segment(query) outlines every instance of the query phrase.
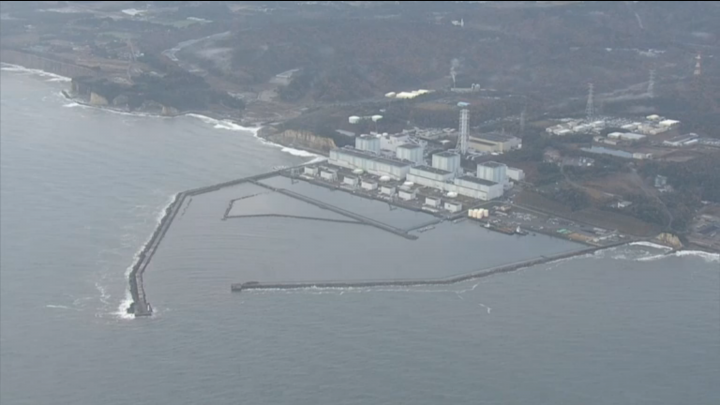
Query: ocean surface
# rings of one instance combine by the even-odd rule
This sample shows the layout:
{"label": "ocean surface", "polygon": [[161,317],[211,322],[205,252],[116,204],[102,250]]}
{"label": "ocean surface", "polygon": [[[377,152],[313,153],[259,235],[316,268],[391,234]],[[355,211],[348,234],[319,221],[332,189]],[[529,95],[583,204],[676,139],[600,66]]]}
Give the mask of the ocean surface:
{"label": "ocean surface", "polygon": [[[121,311],[127,304],[127,270],[157,224],[159,215],[176,192],[307,161],[313,156],[261,142],[248,129],[198,116],[165,119],[114,113],[79,106],[62,98],[63,78],[4,68],[0,88],[0,396],[1,404],[135,404],[608,404],[717,404],[720,386],[720,256],[694,252],[671,254],[656,246],[634,245],[456,285],[432,287],[272,291],[231,294],[225,280],[243,281],[242,263],[220,275],[212,266],[179,266],[147,273],[145,287],[151,302],[157,302],[157,314],[150,319],[130,320]],[[256,249],[302,274],[308,268],[302,260],[272,246],[257,225],[246,230],[243,249]],[[519,244],[508,243],[505,248],[474,252],[478,262],[516,255]],[[295,227],[295,242],[320,256],[328,252]],[[205,249],[186,250],[181,254],[199,264]],[[387,256],[404,253],[388,248]],[[522,246],[523,251],[544,247]],[[219,246],[212,254],[225,254]]]}

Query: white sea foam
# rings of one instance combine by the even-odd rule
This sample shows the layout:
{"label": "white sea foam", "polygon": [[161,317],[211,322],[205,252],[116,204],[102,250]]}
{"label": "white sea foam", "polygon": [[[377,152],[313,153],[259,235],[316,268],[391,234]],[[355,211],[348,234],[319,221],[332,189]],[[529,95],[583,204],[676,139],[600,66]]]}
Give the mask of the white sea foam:
{"label": "white sea foam", "polygon": [[[227,119],[220,120],[199,114],[191,113],[184,115],[199,119],[205,123],[211,125],[216,129],[221,129],[233,131],[238,131],[251,132],[254,138],[258,139],[262,143],[269,146],[280,148],[282,152],[290,154],[294,156],[313,158],[310,163],[317,163],[325,160],[325,157],[306,151],[287,147],[270,142],[259,136],[259,131],[262,127],[245,127]],[[36,69],[31,69],[16,65],[1,63],[1,70],[20,73],[27,73],[50,78],[48,81],[53,82],[67,82],[72,80],[70,78]],[[88,108],[105,111],[121,115],[141,117],[148,117],[169,118],[153,114],[138,112],[129,112],[103,107],[92,106],[75,102],[72,102],[62,105],[67,108]]]}
{"label": "white sea foam", "polygon": [[647,247],[668,251],[673,249],[667,246],[645,241],[639,241],[637,242],[633,242],[628,245],[633,246],[638,246]]}
{"label": "white sea foam", "polygon": [[59,309],[71,309],[67,306],[63,305],[55,305],[50,304],[46,305],[46,308]]}
{"label": "white sea foam", "polygon": [[[125,295],[117,309],[113,314],[114,315],[121,319],[134,319],[134,315],[127,312],[127,310],[133,302],[132,295],[128,285],[126,289]],[[140,249],[138,249],[134,255],[131,265],[127,267],[124,274],[126,280],[129,278],[133,268],[139,260],[141,252],[143,251],[152,238],[152,232],[143,244]],[[166,214],[169,207],[175,202],[177,195],[173,195],[169,199],[167,203],[156,215],[156,226],[159,225],[163,218]]]}
{"label": "white sea foam", "polygon": [[674,253],[673,256],[682,257],[686,257],[688,256],[701,258],[702,259],[709,263],[720,263],[720,254],[701,251],[682,250],[684,251],[679,251]]}
{"label": "white sea foam", "polygon": [[269,141],[259,136],[260,127],[245,127],[229,120],[220,120],[194,113],[187,114],[187,116],[199,119],[208,125],[212,125],[215,129],[219,129],[248,132],[252,133],[254,138],[265,145],[273,147],[280,148],[282,152],[290,154],[294,156],[312,158],[314,159],[310,162],[316,163],[325,160],[325,157],[306,151],[283,146]]}
{"label": "white sea foam", "polygon": [[100,301],[104,304],[108,304],[109,302],[107,301],[111,298],[111,294],[107,293],[106,289],[103,285],[96,281],[95,286],[99,293],[100,291]]}
{"label": "white sea foam", "polygon": [[71,78],[55,74],[38,69],[32,69],[17,65],[5,63],[0,63],[0,70],[5,71],[19,73],[23,73],[30,74],[42,77],[48,77],[50,82],[67,82],[71,81]]}

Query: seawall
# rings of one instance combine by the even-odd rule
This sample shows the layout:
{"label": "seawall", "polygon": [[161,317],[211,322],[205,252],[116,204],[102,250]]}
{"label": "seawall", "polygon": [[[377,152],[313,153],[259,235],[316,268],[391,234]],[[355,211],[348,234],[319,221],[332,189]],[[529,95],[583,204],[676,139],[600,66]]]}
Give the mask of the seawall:
{"label": "seawall", "polygon": [[132,303],[126,312],[134,314],[137,317],[152,316],[152,308],[147,299],[144,288],[143,278],[144,272],[176,216],[180,211],[187,198],[194,196],[247,182],[251,182],[278,175],[286,169],[276,171],[221,183],[209,186],[193,189],[176,194],[175,198],[165,210],[164,214],[150,239],[142,249],[138,255],[137,259],[133,266],[129,275],[129,286],[132,299]]}
{"label": "seawall", "polygon": [[242,283],[235,283],[231,285],[231,291],[236,292],[248,290],[291,289],[316,288],[355,288],[389,286],[402,286],[443,285],[459,283],[464,281],[481,278],[497,274],[515,271],[525,268],[555,261],[593,253],[597,251],[625,245],[625,242],[601,247],[596,247],[550,256],[544,256],[534,259],[499,266],[449,278],[435,279],[389,280],[349,281],[300,282],[276,283],[262,283],[253,281]]}

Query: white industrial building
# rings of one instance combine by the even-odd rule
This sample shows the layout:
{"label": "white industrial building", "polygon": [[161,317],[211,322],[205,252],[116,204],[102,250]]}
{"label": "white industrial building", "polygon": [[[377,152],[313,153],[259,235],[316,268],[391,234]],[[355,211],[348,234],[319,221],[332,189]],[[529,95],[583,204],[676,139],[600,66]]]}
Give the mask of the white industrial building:
{"label": "white industrial building", "polygon": [[376,190],[378,187],[378,183],[374,181],[365,179],[364,178],[361,182],[361,188],[369,191]]}
{"label": "white industrial building", "polygon": [[493,161],[485,162],[477,164],[477,177],[480,179],[489,181],[494,183],[503,184],[507,183],[507,165]]}
{"label": "white industrial building", "polygon": [[357,186],[359,181],[357,177],[348,176],[344,176],[343,181],[343,183],[350,186],[355,187]]}
{"label": "white industrial building", "polygon": [[484,200],[490,200],[501,197],[504,193],[504,189],[503,185],[490,181],[471,176],[462,176],[455,179],[453,187],[447,187],[458,194],[477,199]]}
{"label": "white industrial building", "polygon": [[317,176],[318,174],[318,168],[313,166],[307,166],[303,168],[303,174],[311,176]]}
{"label": "white industrial building", "polygon": [[518,168],[508,167],[507,166],[506,174],[507,172],[507,177],[511,180],[518,182],[522,181],[525,179],[525,175],[524,171]]}
{"label": "white industrial building", "polygon": [[450,201],[446,201],[444,204],[444,208],[448,211],[452,213],[460,212],[463,208],[461,203],[457,202]]}
{"label": "white industrial building", "polygon": [[369,173],[381,176],[388,176],[393,179],[400,180],[404,179],[410,170],[412,163],[378,156],[366,151],[360,151],[348,147],[331,150],[330,153],[329,163],[333,165],[354,169],[363,169]]}
{"label": "white industrial building", "polygon": [[608,138],[613,139],[617,139],[629,142],[638,142],[643,141],[646,137],[646,135],[628,132],[627,133],[619,132],[612,132],[607,135]]}
{"label": "white industrial building", "polygon": [[396,157],[401,160],[404,160],[412,162],[416,164],[422,164],[424,161],[424,147],[420,145],[411,143],[401,145],[396,148]]}
{"label": "white industrial building", "polygon": [[439,208],[441,206],[442,202],[441,198],[437,197],[425,197],[425,205],[431,207],[435,208]]}
{"label": "white industrial building", "polygon": [[381,185],[380,188],[380,193],[384,195],[390,196],[395,194],[396,192],[396,187],[392,186],[385,185]]}
{"label": "white industrial building", "polygon": [[454,178],[455,174],[451,172],[427,166],[419,166],[411,168],[407,175],[407,180],[423,186],[444,190],[445,184],[449,182]]}
{"label": "white industrial building", "polygon": [[660,121],[658,124],[661,126],[669,128],[675,128],[680,125],[680,121],[676,120],[668,119],[667,119]]}
{"label": "white industrial building", "polygon": [[381,142],[379,138],[375,136],[371,135],[364,134],[355,138],[355,149],[374,153],[379,155],[381,147]]}
{"label": "white industrial building", "polygon": [[337,180],[337,171],[333,169],[331,169],[323,168],[320,172],[320,176],[321,178],[329,181],[333,181]]}
{"label": "white industrial building", "polygon": [[468,146],[476,151],[485,152],[492,152],[503,153],[511,150],[521,148],[521,139],[513,136],[501,133],[494,132],[490,133],[475,135],[471,135],[469,138]]}
{"label": "white industrial building", "polygon": [[384,133],[379,137],[380,141],[380,150],[386,150],[391,152],[395,152],[399,146],[410,142],[410,135],[407,133],[400,133],[390,134]]}
{"label": "white industrial building", "polygon": [[453,173],[457,173],[460,171],[461,159],[459,154],[449,151],[437,153],[432,156],[432,167],[438,169]]}
{"label": "white industrial building", "polygon": [[699,139],[698,135],[694,134],[688,134],[672,138],[663,142],[663,145],[673,147],[678,147],[689,146],[698,143]]}
{"label": "white industrial building", "polygon": [[417,195],[417,191],[416,189],[406,188],[402,188],[398,190],[398,197],[403,200],[407,201],[416,199]]}

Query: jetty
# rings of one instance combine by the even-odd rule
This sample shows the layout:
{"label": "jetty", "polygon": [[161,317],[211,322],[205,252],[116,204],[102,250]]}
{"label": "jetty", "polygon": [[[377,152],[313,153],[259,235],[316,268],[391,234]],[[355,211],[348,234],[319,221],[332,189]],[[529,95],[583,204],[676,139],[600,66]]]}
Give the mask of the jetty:
{"label": "jetty", "polygon": [[253,182],[278,175],[288,169],[282,169],[276,171],[199,188],[178,193],[166,208],[160,222],[148,241],[139,253],[129,275],[129,287],[132,298],[132,302],[127,310],[128,313],[138,317],[146,317],[151,316],[153,312],[152,307],[148,301],[144,289],[143,276],[146,269],[173,221],[180,211],[187,199],[194,196],[249,182]]}
{"label": "jetty", "polygon": [[594,253],[598,251],[624,245],[628,242],[620,242],[615,244],[599,247],[593,247],[577,251],[548,256],[543,256],[534,259],[502,265],[448,278],[434,279],[410,279],[400,280],[396,279],[386,280],[350,281],[291,282],[267,283],[252,281],[241,283],[232,283],[231,292],[238,292],[250,290],[271,290],[276,289],[280,290],[318,288],[362,288],[392,286],[401,286],[405,287],[435,285],[447,285],[490,276],[496,274],[512,272],[525,268],[560,260]]}

